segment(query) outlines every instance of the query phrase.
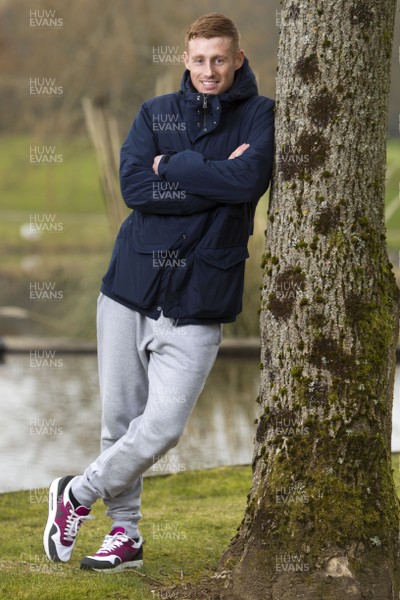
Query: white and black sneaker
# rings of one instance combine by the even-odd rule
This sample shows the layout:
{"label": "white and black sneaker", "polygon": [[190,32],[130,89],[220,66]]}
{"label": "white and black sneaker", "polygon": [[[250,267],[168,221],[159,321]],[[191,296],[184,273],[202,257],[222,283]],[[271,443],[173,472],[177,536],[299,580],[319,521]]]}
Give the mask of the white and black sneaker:
{"label": "white and black sneaker", "polygon": [[112,530],[110,534],[105,536],[104,542],[96,554],[83,558],[81,562],[81,568],[84,569],[110,573],[120,572],[120,571],[131,568],[140,568],[143,564],[143,541],[141,537],[136,540],[127,536],[125,528],[117,527]]}
{"label": "white and black sneaker", "polygon": [[75,543],[78,531],[84,520],[94,518],[89,516],[90,508],[74,504],[71,494],[71,486],[74,476],[68,476],[55,479],[51,484],[49,490],[49,507],[48,518],[44,532],[43,541],[45,552],[49,560],[53,562],[66,562],[70,559]]}

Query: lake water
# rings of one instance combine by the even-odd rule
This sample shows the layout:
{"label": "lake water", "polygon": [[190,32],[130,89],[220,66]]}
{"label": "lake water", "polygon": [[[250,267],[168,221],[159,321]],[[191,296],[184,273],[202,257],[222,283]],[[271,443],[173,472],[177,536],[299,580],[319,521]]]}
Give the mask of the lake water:
{"label": "lake water", "polygon": [[[99,448],[100,412],[96,357],[92,355],[57,355],[52,368],[30,366],[29,355],[10,355],[0,369],[0,391],[3,427],[0,442],[0,492],[45,487],[57,475],[80,473],[97,456]],[[167,456],[149,470],[149,475],[230,464],[247,464],[251,462],[257,403],[259,373],[258,360],[223,358],[219,356],[179,444],[169,452]]]}
{"label": "lake water", "polygon": [[[79,473],[97,456],[99,447],[100,407],[98,396],[97,365],[95,355],[59,355],[51,368],[31,366],[29,355],[9,355],[5,364],[0,365],[0,393],[2,412],[2,434],[0,440],[0,492],[29,489],[40,495],[40,488],[45,488],[55,476]],[[184,434],[177,447],[150,470],[149,475],[224,465],[247,464],[251,462],[255,429],[254,421],[258,413],[257,397],[260,373],[257,359],[219,357],[196,406]],[[400,451],[400,368],[397,366],[393,418],[392,451]]]}

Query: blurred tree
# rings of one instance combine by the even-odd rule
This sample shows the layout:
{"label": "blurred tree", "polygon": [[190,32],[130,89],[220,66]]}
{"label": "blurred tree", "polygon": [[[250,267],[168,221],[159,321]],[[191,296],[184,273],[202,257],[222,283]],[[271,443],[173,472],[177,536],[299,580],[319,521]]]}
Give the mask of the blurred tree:
{"label": "blurred tree", "polygon": [[[157,48],[175,48],[176,59],[183,53],[184,31],[198,15],[215,10],[223,10],[238,23],[243,35],[243,44],[255,71],[259,74],[262,93],[273,96],[276,61],[277,32],[274,6],[277,0],[267,5],[261,0],[252,0],[251,9],[241,4],[231,5],[226,1],[200,0],[196,3],[181,3],[174,0],[115,0],[112,4],[107,0],[86,0],[84,5],[78,0],[70,0],[67,4],[59,0],[37,0],[33,6],[31,0],[15,0],[0,4],[0,87],[3,97],[0,126],[3,131],[34,132],[46,134],[83,132],[84,120],[80,99],[85,96],[102,105],[117,118],[122,132],[127,130],[140,104],[146,99],[155,95],[157,82],[160,77],[171,81],[171,91],[178,89],[184,66],[182,61],[168,62],[156,62]],[[32,96],[29,92],[29,80],[36,77],[55,78],[58,84],[64,88],[61,97],[46,98]],[[47,11],[54,12],[54,17],[63,20],[60,27],[48,27],[40,18]],[[39,26],[32,26],[30,20],[32,13]]]}

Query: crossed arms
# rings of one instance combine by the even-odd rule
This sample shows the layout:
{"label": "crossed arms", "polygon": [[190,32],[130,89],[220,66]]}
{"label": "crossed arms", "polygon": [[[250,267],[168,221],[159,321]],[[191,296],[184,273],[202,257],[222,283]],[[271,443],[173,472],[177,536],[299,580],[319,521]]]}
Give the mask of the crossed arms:
{"label": "crossed arms", "polygon": [[[231,154],[228,158],[228,159],[232,159],[236,158],[242,154],[250,145],[246,143],[243,143],[237,148]],[[157,176],[158,174],[158,170],[159,164],[164,155],[159,155],[154,158],[153,166],[152,167],[153,171]]]}
{"label": "crossed arms", "polygon": [[[247,141],[231,152],[225,160],[212,161],[205,158],[200,152],[185,150],[172,155],[167,162],[163,161],[156,145],[152,129],[151,118],[145,105],[143,105],[121,149],[121,161],[120,174],[122,195],[128,207],[143,213],[178,215],[192,214],[214,208],[219,204],[233,204],[257,201],[268,187],[273,157],[273,103],[267,101],[259,106],[254,116]],[[185,200],[155,200],[154,190],[166,181],[185,192]]]}

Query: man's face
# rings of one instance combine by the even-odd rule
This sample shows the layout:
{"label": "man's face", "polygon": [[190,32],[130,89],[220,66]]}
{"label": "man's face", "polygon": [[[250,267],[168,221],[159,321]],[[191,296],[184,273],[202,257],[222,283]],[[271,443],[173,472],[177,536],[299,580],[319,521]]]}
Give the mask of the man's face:
{"label": "man's face", "polygon": [[227,37],[215,37],[210,39],[202,38],[196,38],[189,41],[187,51],[184,52],[184,60],[186,68],[190,71],[191,82],[197,91],[202,93],[219,94],[226,92],[231,88],[234,80],[235,71],[242,66],[244,59],[244,54],[243,50],[235,51],[232,38]]}

